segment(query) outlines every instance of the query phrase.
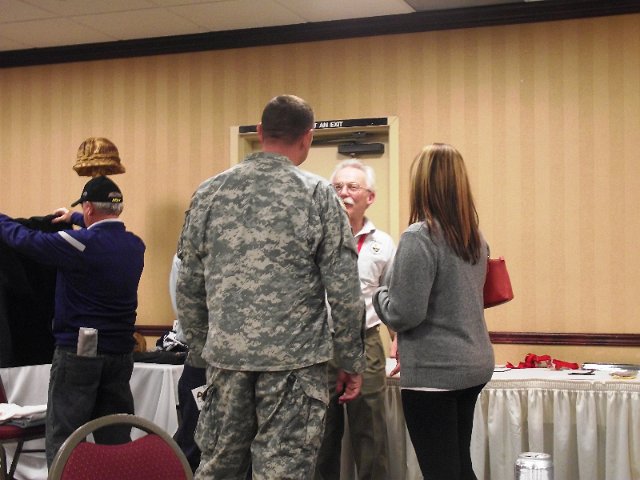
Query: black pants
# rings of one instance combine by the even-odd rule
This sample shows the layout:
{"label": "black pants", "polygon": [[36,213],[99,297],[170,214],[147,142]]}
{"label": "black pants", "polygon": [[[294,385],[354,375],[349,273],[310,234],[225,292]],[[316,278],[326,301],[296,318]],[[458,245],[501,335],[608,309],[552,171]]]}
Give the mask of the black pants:
{"label": "black pants", "polygon": [[407,426],[423,476],[425,480],[473,480],[477,478],[473,472],[470,454],[470,448],[474,411],[477,398],[485,384],[462,390],[446,391],[420,391],[404,389],[401,392],[403,408]]}
{"label": "black pants", "polygon": [[194,473],[199,464],[201,453],[194,439],[194,433],[200,413],[197,406],[191,390],[206,384],[206,368],[198,368],[185,364],[183,371],[178,383],[178,393],[181,417],[181,422],[173,438],[185,454]]}
{"label": "black pants", "polygon": [[[133,369],[133,361],[132,354],[100,354],[94,357],[77,356],[73,351],[59,347],[55,350],[50,373],[46,421],[46,456],[49,467],[62,444],[78,427],[93,419],[116,413],[134,414],[134,403],[129,383]],[[102,428],[93,433],[96,443],[105,444],[117,444],[129,442],[131,426],[119,425]]]}

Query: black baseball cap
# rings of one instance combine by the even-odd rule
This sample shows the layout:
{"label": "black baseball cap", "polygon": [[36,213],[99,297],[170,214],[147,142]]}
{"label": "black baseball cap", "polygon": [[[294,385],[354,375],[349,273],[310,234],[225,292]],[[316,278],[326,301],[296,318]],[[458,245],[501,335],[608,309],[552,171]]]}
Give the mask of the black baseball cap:
{"label": "black baseball cap", "polygon": [[78,200],[71,204],[72,207],[86,201],[112,203],[123,203],[123,196],[119,188],[112,180],[105,176],[98,176],[87,182],[83,189],[81,196]]}

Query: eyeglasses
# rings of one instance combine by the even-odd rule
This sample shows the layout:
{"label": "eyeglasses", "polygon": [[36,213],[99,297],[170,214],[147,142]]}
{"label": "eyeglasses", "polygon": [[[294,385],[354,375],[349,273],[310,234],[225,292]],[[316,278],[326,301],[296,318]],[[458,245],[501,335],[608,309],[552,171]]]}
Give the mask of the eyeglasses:
{"label": "eyeglasses", "polygon": [[333,186],[336,191],[336,192],[340,193],[344,187],[346,187],[348,192],[351,193],[355,193],[363,189],[368,190],[367,188],[361,186],[359,183],[355,182],[350,182],[348,183],[334,183]]}

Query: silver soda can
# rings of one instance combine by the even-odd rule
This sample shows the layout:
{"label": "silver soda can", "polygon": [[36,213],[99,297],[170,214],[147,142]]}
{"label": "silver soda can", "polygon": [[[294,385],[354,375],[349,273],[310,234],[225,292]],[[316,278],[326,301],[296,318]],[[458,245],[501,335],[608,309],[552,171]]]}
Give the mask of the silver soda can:
{"label": "silver soda can", "polygon": [[515,463],[515,480],[553,480],[553,465],[551,455],[546,453],[528,452],[524,452],[519,455]]}

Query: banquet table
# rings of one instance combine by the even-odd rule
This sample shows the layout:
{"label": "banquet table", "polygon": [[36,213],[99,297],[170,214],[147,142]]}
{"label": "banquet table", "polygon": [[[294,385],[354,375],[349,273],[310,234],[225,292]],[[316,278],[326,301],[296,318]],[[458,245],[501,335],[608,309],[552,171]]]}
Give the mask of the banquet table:
{"label": "banquet table", "polygon": [[[159,364],[135,362],[130,384],[134,400],[136,414],[154,422],[172,435],[176,430],[178,425],[177,404],[178,406],[177,384],[183,368],[182,365]],[[8,397],[8,402],[23,405],[35,405],[46,404],[50,364],[9,368],[0,368],[0,372]],[[43,452],[29,453],[25,452],[20,455],[20,460],[15,475],[16,480],[44,480],[47,476],[46,460]],[[25,443],[24,449],[44,449],[44,440],[40,439]],[[14,449],[12,444],[6,445],[9,465],[12,460]],[[134,430],[132,434],[133,438],[141,436],[142,432]]]}
{"label": "banquet table", "polygon": [[[528,451],[550,453],[553,459],[555,480],[640,480],[640,378],[623,379],[613,377],[609,371],[596,371],[588,375],[577,375],[568,370],[555,370],[542,368],[495,371],[492,379],[483,390],[476,405],[471,446],[471,454],[475,472],[479,480],[513,480],[515,461],[520,453]],[[388,380],[387,399],[387,426],[390,445],[391,479],[418,480],[422,479],[413,448],[403,426],[399,382],[396,377]]]}
{"label": "banquet table", "polygon": [[[555,480],[640,480],[640,378],[620,379],[614,377],[607,371],[596,371],[589,375],[572,375],[571,371],[536,368],[494,372],[492,379],[481,393],[475,411],[471,450],[474,469],[479,480],[513,480],[515,460],[520,453],[530,451],[550,453],[553,457]],[[172,434],[177,427],[177,383],[183,366],[136,363],[131,381],[137,414],[153,421]],[[404,423],[398,377],[388,378],[386,397],[390,468],[389,480],[422,480],[420,470]],[[46,404],[49,365],[36,366],[0,369],[11,402],[23,405]],[[43,454],[22,453],[15,479],[39,480],[46,478],[46,464]],[[344,441],[341,480],[348,480],[356,478],[348,442]],[[34,441],[24,448],[42,448],[43,441]]]}

